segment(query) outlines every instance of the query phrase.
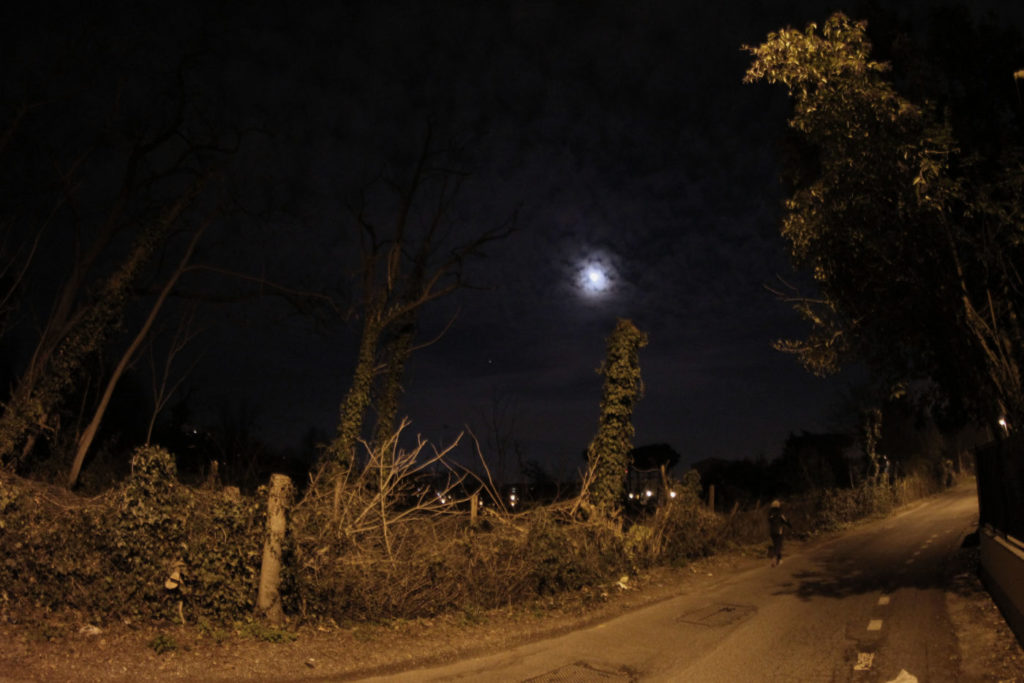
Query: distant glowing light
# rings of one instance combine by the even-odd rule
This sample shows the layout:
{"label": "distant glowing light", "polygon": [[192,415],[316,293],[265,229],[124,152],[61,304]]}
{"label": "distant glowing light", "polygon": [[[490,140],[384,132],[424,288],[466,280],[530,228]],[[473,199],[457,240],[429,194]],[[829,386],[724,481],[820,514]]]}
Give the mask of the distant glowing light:
{"label": "distant glowing light", "polygon": [[609,275],[607,271],[603,266],[593,263],[585,264],[581,269],[579,279],[579,285],[583,291],[588,294],[595,295],[605,292],[610,289],[611,283]]}

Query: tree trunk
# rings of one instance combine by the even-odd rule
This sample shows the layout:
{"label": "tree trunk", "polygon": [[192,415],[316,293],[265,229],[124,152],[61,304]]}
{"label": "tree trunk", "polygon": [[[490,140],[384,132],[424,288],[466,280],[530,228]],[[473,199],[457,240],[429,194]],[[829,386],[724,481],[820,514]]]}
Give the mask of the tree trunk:
{"label": "tree trunk", "polygon": [[340,408],[340,418],[337,436],[331,444],[330,453],[334,460],[344,469],[353,464],[355,448],[361,433],[366,410],[370,403],[370,397],[375,371],[378,344],[381,332],[380,315],[379,311],[370,311],[364,323],[356,366],[354,370],[352,383]]}
{"label": "tree trunk", "polygon": [[[402,390],[401,386],[406,364],[412,352],[412,345],[415,334],[415,315],[411,314],[397,323],[398,329],[390,340],[385,350],[384,371],[377,403],[377,420],[373,445],[374,449],[382,449],[388,442],[394,433],[398,413],[399,399]],[[382,465],[391,466],[390,458],[382,452]]]}
{"label": "tree trunk", "polygon": [[171,275],[154,303],[146,320],[128,348],[122,355],[111,376],[92,419],[79,440],[67,483],[68,488],[74,487],[87,453],[98,430],[117,384],[151,329],[163,305],[183,273],[203,232],[202,227],[195,234],[189,244],[177,268]]}
{"label": "tree trunk", "polygon": [[198,183],[187,190],[164,214],[157,222],[142,229],[125,258],[106,279],[96,300],[76,314],[75,323],[53,348],[42,352],[38,348],[29,367],[0,419],[0,464],[18,465],[13,452],[41,423],[41,418],[53,412],[70,389],[86,358],[99,350],[122,315],[137,278],[145,265],[198,192]]}
{"label": "tree trunk", "polygon": [[633,409],[642,392],[642,382],[638,356],[638,350],[647,344],[647,336],[628,319],[619,319],[614,330],[607,340],[607,353],[600,371],[605,377],[602,393],[598,430],[587,451],[588,466],[592,476],[588,493],[591,503],[608,511],[617,511],[620,505],[629,466],[628,459],[635,431],[632,422]]}
{"label": "tree trunk", "polygon": [[267,514],[267,530],[264,545],[256,608],[257,615],[265,619],[272,625],[281,626],[285,620],[280,594],[282,548],[287,527],[286,514],[293,492],[292,480],[285,474],[272,474],[270,480]]}
{"label": "tree trunk", "polygon": [[377,319],[377,313],[373,312],[365,321],[356,365],[351,386],[340,409],[339,432],[327,451],[336,467],[332,511],[332,518],[336,523],[339,517],[344,478],[347,472],[354,462],[355,448],[361,432],[366,409],[370,402],[370,396],[374,375],[377,347],[381,329]]}

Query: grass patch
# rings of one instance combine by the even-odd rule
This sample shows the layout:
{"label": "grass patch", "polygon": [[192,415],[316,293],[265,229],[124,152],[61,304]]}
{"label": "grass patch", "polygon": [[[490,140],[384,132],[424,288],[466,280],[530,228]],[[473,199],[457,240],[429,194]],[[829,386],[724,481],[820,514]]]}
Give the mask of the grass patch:
{"label": "grass patch", "polygon": [[242,636],[259,641],[271,643],[285,643],[295,641],[298,637],[297,633],[280,628],[269,626],[261,622],[253,621],[245,623],[240,627],[239,632]]}
{"label": "grass patch", "polygon": [[147,645],[151,649],[159,655],[161,655],[178,650],[180,646],[173,637],[162,633],[154,637]]}

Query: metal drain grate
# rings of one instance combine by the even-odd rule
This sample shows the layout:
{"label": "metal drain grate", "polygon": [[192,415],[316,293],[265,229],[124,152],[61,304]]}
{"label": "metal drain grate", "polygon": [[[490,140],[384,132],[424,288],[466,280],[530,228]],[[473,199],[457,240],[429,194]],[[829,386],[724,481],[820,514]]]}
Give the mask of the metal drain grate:
{"label": "metal drain grate", "polygon": [[631,683],[637,679],[628,672],[624,671],[610,671],[596,668],[585,663],[577,662],[526,680],[522,683],[588,683],[598,681],[625,681]]}
{"label": "metal drain grate", "polygon": [[734,624],[747,618],[756,612],[756,606],[742,605],[717,603],[686,613],[677,620],[681,622],[711,627],[721,627]]}

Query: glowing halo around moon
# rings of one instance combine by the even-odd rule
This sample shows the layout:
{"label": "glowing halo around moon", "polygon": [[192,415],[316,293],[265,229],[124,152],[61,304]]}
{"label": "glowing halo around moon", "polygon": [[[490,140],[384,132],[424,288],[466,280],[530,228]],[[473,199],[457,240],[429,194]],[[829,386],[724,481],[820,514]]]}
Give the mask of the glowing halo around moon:
{"label": "glowing halo around moon", "polygon": [[590,262],[582,265],[579,271],[578,281],[578,285],[583,293],[590,296],[596,296],[604,293],[610,290],[612,284],[608,269],[600,263]]}

